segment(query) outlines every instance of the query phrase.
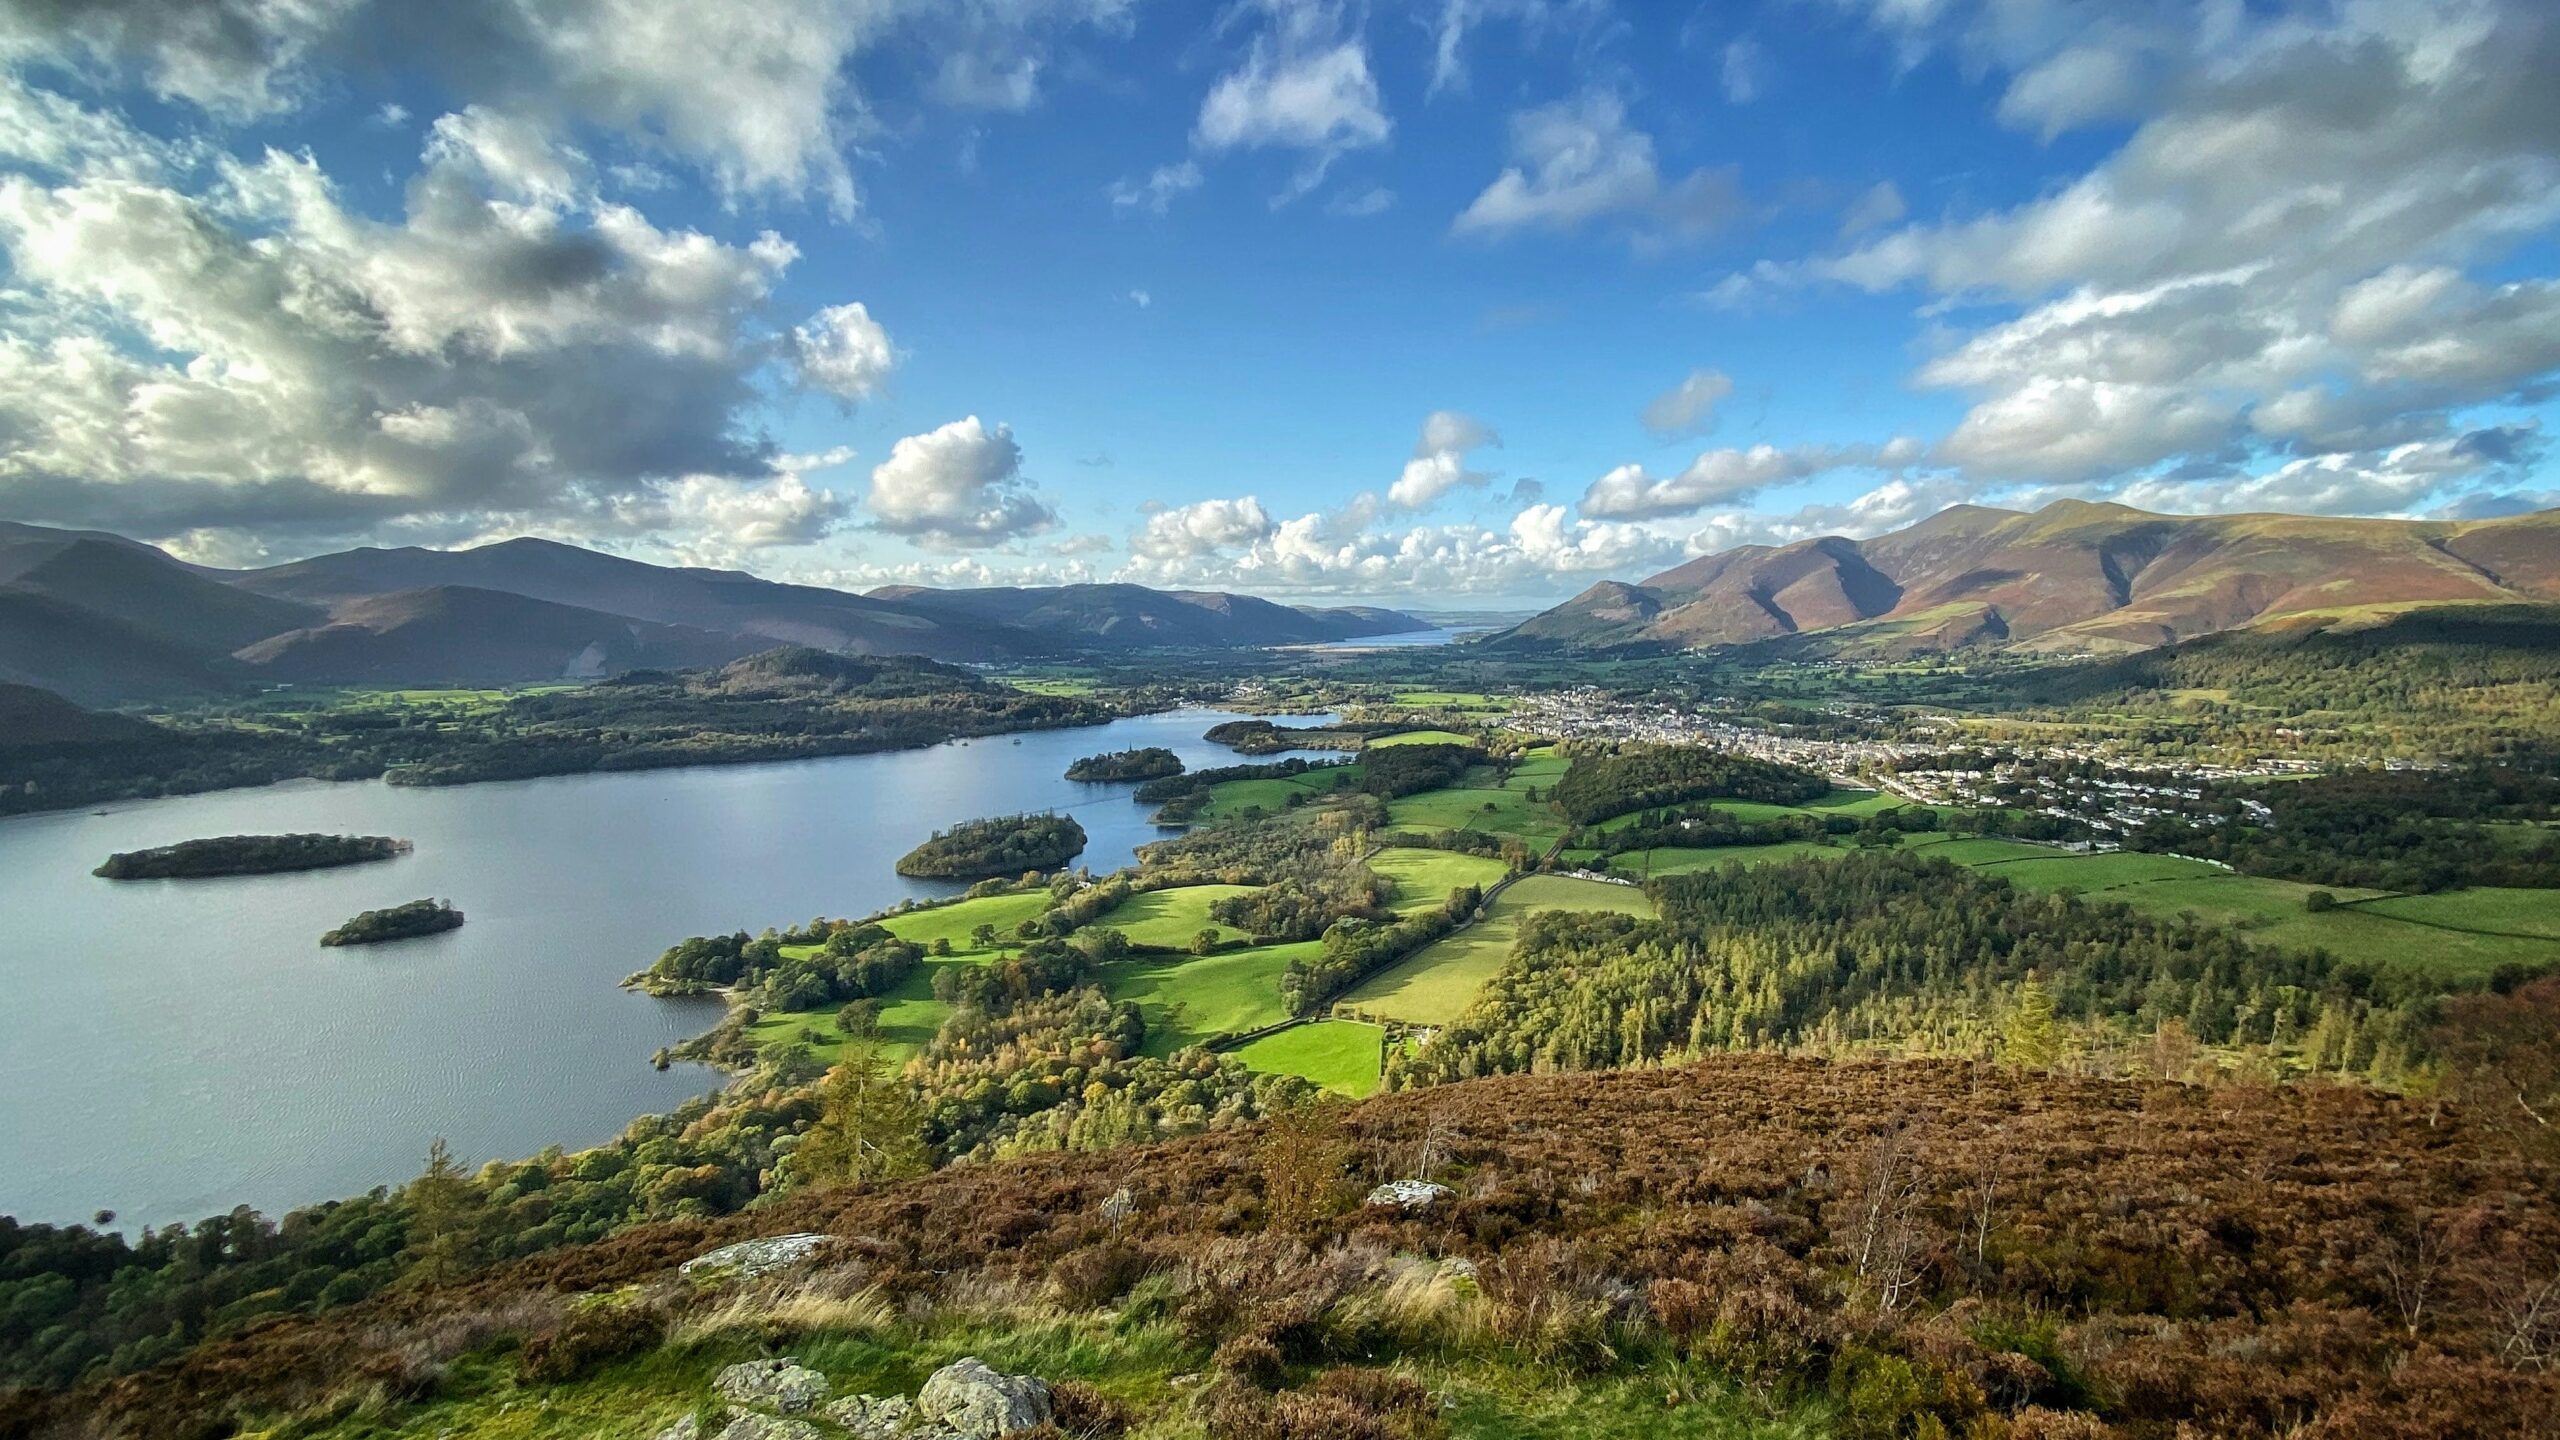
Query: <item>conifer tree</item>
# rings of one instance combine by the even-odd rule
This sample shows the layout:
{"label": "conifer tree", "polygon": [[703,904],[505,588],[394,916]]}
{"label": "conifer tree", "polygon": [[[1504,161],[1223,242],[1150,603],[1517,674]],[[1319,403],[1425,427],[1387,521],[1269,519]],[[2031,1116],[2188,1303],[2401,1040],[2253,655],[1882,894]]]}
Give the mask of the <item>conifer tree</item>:
{"label": "conifer tree", "polygon": [[2014,994],[2003,1028],[2003,1051],[2008,1062],[2025,1069],[2048,1069],[2058,1060],[2061,1048],[2053,994],[2031,970]]}
{"label": "conifer tree", "polygon": [[923,1112],[910,1092],[892,1073],[876,1039],[867,1037],[848,1047],[821,1086],[821,1114],[805,1133],[793,1158],[793,1173],[804,1183],[855,1183],[922,1173],[928,1160],[921,1134]]}

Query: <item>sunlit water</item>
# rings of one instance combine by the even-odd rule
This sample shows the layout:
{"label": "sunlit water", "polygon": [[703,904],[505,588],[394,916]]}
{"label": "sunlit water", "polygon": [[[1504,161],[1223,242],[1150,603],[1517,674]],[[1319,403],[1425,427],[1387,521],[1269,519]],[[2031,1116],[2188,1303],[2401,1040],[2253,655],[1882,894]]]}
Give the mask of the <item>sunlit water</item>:
{"label": "sunlit water", "polygon": [[[1115,869],[1156,832],[1125,784],[1076,784],[1061,775],[1076,756],[1164,744],[1196,766],[1237,761],[1200,735],[1226,713],[1189,710],[1093,727],[984,738],[919,750],[790,763],[592,775],[432,789],[310,782],[0,821],[0,1214],[60,1223],[114,1208],[122,1228],[196,1218],[244,1203],[270,1212],[407,1179],[436,1135],[470,1161],[601,1143],[638,1114],[666,1109],[720,1082],[700,1067],[651,1068],[651,1053],[716,1021],[717,1002],[654,1000],[616,986],[682,936],[873,911],[906,896],[950,893],[956,886],[898,878],[892,862],[938,825],[1030,808],[1071,810],[1090,833],[1082,864]],[[88,873],[110,853],[225,833],[382,833],[414,840],[415,854],[383,863],[290,876],[113,883]],[[457,932],[371,947],[323,950],[316,937],[356,912],[426,896],[449,897],[469,918]]]}

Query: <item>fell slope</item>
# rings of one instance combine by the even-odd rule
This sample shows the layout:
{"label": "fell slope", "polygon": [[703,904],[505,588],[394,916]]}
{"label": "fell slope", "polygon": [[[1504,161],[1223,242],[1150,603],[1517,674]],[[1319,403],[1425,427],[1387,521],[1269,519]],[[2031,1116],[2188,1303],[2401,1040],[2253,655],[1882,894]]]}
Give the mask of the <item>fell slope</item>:
{"label": "fell slope", "polygon": [[2429,605],[2560,601],[2560,511],[2481,522],[2414,522],[2277,515],[2168,516],[2112,504],[2062,500],[2031,514],[1970,505],[1952,507],[1910,528],[1864,541],[1825,536],[1778,547],[1749,546],[1701,557],[1632,585],[1607,581],[1496,638],[1508,648],[1597,648],[1633,644],[1692,648],[1823,633],[1849,648],[1912,652],[1981,643],[2060,651],[2131,651],[2230,629],[2341,615],[2381,615]]}
{"label": "fell slope", "polygon": [[943,589],[901,585],[874,589],[869,596],[955,625],[1010,625],[1067,643],[1099,648],[1212,647],[1317,643],[1430,628],[1426,622],[1399,612],[1366,608],[1331,610],[1287,606],[1253,597],[1219,592],[1161,591],[1130,584],[1085,584],[1050,587],[999,587]]}
{"label": "fell slope", "polygon": [[590,679],[641,668],[681,669],[725,664],[761,647],[748,638],[681,626],[661,625],[502,592],[455,586],[438,586],[349,601],[335,608],[325,623],[276,635],[240,649],[236,658],[263,680],[315,684],[441,684],[479,686]]}

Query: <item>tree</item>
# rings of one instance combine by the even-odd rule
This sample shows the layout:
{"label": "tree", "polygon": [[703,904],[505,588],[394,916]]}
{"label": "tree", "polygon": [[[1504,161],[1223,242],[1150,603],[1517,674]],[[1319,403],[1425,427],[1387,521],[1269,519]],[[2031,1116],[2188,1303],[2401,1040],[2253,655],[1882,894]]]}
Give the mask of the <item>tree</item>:
{"label": "tree", "polygon": [[2053,994],[2031,970],[2014,994],[2003,1028],[2003,1053],[2010,1063],[2026,1069],[2048,1069],[2058,1060],[2061,1048]]}
{"label": "tree", "polygon": [[2307,912],[2315,914],[2325,913],[2335,910],[2337,906],[2337,898],[2333,892],[2323,889],[2313,889],[2304,896],[2304,907]]}
{"label": "tree", "polygon": [[410,1215],[409,1244],[417,1277],[429,1284],[448,1282],[466,1268],[471,1258],[470,1206],[474,1197],[467,1173],[446,1142],[440,1135],[431,1141],[422,1173],[405,1188]]}
{"label": "tree", "polygon": [[973,927],[970,936],[972,947],[981,950],[994,948],[997,934],[996,927],[991,923],[982,922]]}
{"label": "tree", "polygon": [[876,1039],[865,1038],[848,1047],[841,1062],[828,1072],[820,1090],[821,1114],[805,1132],[792,1160],[796,1178],[807,1183],[858,1183],[921,1173],[929,1164],[922,1137],[923,1111],[905,1085],[890,1073],[888,1062]]}
{"label": "tree", "polygon": [[1191,946],[1191,953],[1198,956],[1206,956],[1216,952],[1220,938],[1220,933],[1215,927],[1203,927],[1194,937]]}
{"label": "tree", "polygon": [[839,1010],[836,1019],[837,1028],[847,1035],[867,1039],[875,1037],[886,1003],[878,997],[867,997],[849,1002]]}

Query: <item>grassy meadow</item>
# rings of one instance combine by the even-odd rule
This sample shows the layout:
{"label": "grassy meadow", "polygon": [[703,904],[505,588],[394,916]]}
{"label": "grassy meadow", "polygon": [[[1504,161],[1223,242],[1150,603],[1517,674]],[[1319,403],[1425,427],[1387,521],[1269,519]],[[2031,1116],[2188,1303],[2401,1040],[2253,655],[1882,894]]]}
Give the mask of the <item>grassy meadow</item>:
{"label": "grassy meadow", "polygon": [[1649,916],[1654,912],[1650,900],[1636,887],[1555,875],[1526,875],[1494,898],[1483,919],[1430,945],[1354,986],[1339,1002],[1354,1010],[1414,1024],[1444,1024],[1464,1009],[1508,957],[1517,937],[1520,918],[1538,909],[1609,910]]}

